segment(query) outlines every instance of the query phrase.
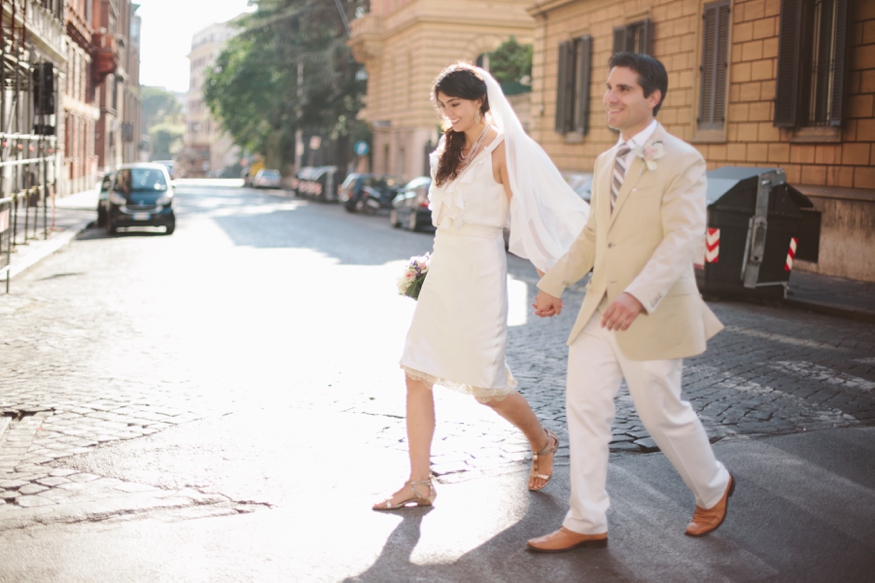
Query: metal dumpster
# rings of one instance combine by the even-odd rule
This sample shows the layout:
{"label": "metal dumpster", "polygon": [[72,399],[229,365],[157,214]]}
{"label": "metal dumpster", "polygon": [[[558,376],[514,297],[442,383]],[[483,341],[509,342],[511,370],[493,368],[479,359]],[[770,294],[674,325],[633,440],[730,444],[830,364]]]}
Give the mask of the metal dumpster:
{"label": "metal dumpster", "polygon": [[695,266],[698,286],[703,294],[712,296],[739,295],[772,299],[786,298],[787,287],[795,258],[816,263],[818,258],[821,215],[807,197],[787,183],[783,170],[776,168],[742,167],[724,167],[707,172],[707,208],[708,212],[706,244]]}

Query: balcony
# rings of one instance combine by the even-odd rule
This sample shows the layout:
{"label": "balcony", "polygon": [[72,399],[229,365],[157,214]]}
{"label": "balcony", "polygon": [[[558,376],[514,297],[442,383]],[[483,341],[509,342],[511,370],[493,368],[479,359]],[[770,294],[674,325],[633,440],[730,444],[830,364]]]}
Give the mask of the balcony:
{"label": "balcony", "polygon": [[93,63],[93,75],[96,83],[101,83],[108,74],[115,73],[118,68],[120,60],[119,55],[119,42],[115,35],[105,32],[95,32],[92,37],[92,43],[95,47],[95,53]]}
{"label": "balcony", "polygon": [[381,16],[371,14],[367,14],[362,17],[358,18],[352,22],[352,32],[349,40],[347,43],[353,53],[355,60],[360,63],[366,63],[370,59],[376,58],[381,55],[383,46],[383,20]]}

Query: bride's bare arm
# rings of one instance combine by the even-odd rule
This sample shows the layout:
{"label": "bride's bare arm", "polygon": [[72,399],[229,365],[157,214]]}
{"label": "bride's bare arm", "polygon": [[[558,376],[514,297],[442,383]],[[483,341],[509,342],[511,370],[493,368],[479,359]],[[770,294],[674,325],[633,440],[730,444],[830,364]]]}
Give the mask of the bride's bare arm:
{"label": "bride's bare arm", "polygon": [[512,194],[506,161],[505,146],[503,141],[492,151],[493,163],[494,180],[503,186],[509,202],[512,198]]}

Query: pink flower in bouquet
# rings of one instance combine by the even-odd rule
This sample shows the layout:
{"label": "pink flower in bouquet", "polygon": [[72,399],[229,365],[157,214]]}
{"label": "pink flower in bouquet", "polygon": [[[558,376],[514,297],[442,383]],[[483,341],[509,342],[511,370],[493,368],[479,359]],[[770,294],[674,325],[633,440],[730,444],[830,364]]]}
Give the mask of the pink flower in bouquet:
{"label": "pink flower in bouquet", "polygon": [[426,253],[425,255],[411,257],[406,267],[404,272],[398,280],[398,290],[399,294],[407,296],[417,300],[428,270],[430,258],[430,254]]}

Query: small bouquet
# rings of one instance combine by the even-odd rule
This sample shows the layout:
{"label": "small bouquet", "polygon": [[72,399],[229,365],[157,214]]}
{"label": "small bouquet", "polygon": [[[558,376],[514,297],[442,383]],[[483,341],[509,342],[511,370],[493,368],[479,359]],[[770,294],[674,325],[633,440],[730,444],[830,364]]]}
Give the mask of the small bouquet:
{"label": "small bouquet", "polygon": [[400,295],[405,295],[417,300],[428,271],[430,258],[430,253],[424,255],[411,257],[407,265],[403,274],[398,279],[398,291]]}

